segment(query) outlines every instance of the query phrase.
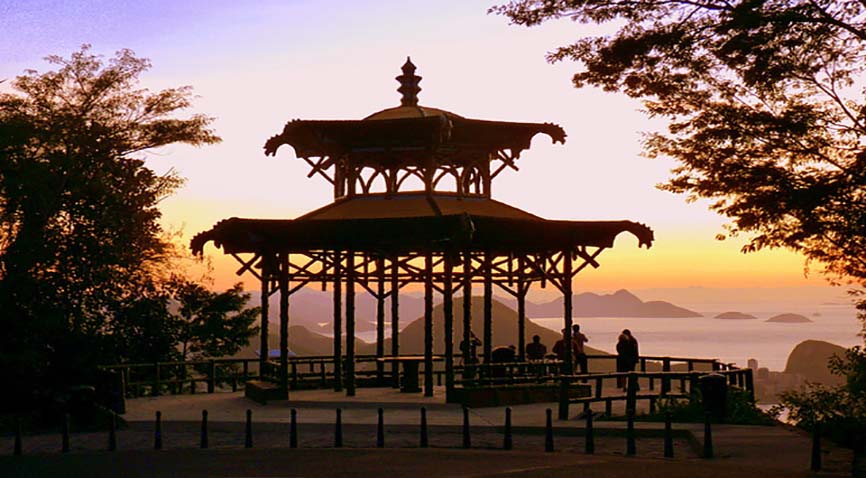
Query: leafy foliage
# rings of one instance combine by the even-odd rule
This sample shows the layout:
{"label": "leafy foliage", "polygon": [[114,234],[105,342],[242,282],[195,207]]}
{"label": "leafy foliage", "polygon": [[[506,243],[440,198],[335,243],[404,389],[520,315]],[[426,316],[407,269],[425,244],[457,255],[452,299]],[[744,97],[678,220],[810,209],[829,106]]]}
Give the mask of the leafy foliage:
{"label": "leafy foliage", "polygon": [[42,73],[31,70],[11,82],[17,93],[0,95],[0,309],[4,310],[0,322],[4,333],[0,341],[0,360],[7,380],[19,382],[25,391],[49,384],[77,383],[94,365],[131,354],[143,358],[171,353],[169,332],[157,338],[149,333],[160,328],[165,315],[160,281],[170,269],[173,247],[159,223],[158,203],[183,182],[174,172],[159,175],[145,165],[143,152],[178,142],[196,145],[213,144],[220,140],[208,127],[212,119],[198,114],[182,119],[177,114],[190,106],[191,90],[187,87],[166,89],[155,93],[138,87],[138,76],[151,66],[125,49],[106,62],[86,45],[66,59],[55,55],[46,59],[58,69]]}
{"label": "leafy foliage", "polygon": [[863,197],[866,174],[866,102],[863,97],[864,47],[866,43],[866,3],[858,0],[746,0],[742,1],[574,0],[520,0],[490,9],[528,27],[563,17],[585,23],[609,24],[618,29],[614,35],[582,38],[549,54],[549,61],[577,60],[582,69],[574,75],[575,86],[596,86],[642,99],[649,115],[669,119],[668,132],[648,135],[645,145],[649,156],[669,156],[679,161],[673,177],[662,189],[687,194],[690,199],[709,198],[712,209],[730,218],[727,234],[748,233],[751,237],[743,251],[780,246],[803,253],[807,259],[823,266],[834,280],[866,283],[866,202]]}

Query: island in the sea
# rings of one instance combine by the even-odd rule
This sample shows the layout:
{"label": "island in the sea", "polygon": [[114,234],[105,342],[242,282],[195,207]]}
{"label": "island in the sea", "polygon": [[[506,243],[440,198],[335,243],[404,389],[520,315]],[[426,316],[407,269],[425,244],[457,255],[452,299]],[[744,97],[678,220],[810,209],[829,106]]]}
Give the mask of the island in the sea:
{"label": "island in the sea", "polygon": [[758,318],[752,315],[733,311],[725,312],[717,315],[713,318],[719,319],[728,320],[755,320]]}
{"label": "island in the sea", "polygon": [[782,314],[776,315],[766,320],[766,322],[787,323],[809,323],[814,321],[805,316],[800,314],[790,313],[786,313]]}

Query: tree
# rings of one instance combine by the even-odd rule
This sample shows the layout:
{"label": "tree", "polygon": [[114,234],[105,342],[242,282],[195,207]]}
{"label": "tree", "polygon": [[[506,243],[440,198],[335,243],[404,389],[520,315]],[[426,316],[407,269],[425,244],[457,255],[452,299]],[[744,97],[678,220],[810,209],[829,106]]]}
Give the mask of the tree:
{"label": "tree", "polygon": [[212,118],[196,114],[181,119],[178,113],[192,105],[190,87],[172,88],[153,93],[138,86],[138,78],[151,64],[125,49],[106,62],[86,45],[66,59],[55,55],[46,59],[58,69],[42,73],[29,70],[11,83],[17,94],[0,94],[0,306],[3,335],[0,339],[0,358],[6,378],[39,388],[49,369],[58,380],[77,381],[83,372],[112,358],[117,348],[110,330],[118,324],[111,321],[132,315],[128,312],[148,300],[159,302],[159,279],[169,267],[173,246],[159,224],[158,202],[183,182],[173,171],[159,175],[144,164],[145,152],[174,143],[201,145],[217,143],[220,139],[209,128]]}
{"label": "tree", "polygon": [[260,311],[259,307],[245,308],[251,296],[245,293],[240,283],[221,293],[216,293],[197,283],[181,279],[174,279],[171,284],[173,298],[177,303],[177,311],[174,316],[179,330],[178,339],[181,360],[211,358],[236,354],[260,329],[254,325]]}
{"label": "tree", "polygon": [[866,41],[866,3],[862,0],[701,0],[523,0],[492,8],[492,12],[506,15],[516,24],[530,26],[565,17],[583,23],[610,24],[619,30],[609,36],[587,37],[549,53],[549,61],[577,60],[582,68],[573,76],[576,87],[597,86],[641,99],[649,115],[668,119],[667,133],[649,134],[644,145],[649,157],[668,156],[679,162],[672,178],[661,189],[688,195],[688,199],[709,198],[711,209],[731,218],[726,235],[749,234],[744,253],[777,246],[802,253],[810,263],[821,265],[833,282],[866,283],[866,107],[862,79]]}

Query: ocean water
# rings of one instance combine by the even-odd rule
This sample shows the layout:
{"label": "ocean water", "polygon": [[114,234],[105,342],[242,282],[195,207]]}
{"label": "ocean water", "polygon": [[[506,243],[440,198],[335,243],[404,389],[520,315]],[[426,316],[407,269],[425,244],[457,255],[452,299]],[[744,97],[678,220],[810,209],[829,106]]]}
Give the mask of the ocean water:
{"label": "ocean water", "polygon": [[[778,371],[784,370],[788,355],[797,344],[808,339],[822,340],[846,347],[863,344],[863,338],[857,335],[862,328],[855,311],[850,305],[833,305],[829,304],[807,310],[795,310],[775,308],[770,310],[735,309],[756,316],[759,320],[725,320],[712,318],[723,311],[699,311],[705,317],[691,318],[611,318],[607,317],[575,318],[573,322],[581,324],[581,332],[588,336],[590,346],[614,353],[617,337],[625,327],[630,329],[639,342],[641,355],[673,356],[703,358],[715,358],[742,366],[751,358],[758,360],[759,366]],[[776,323],[764,322],[768,318],[783,312],[801,313],[815,322],[809,323]],[[537,324],[558,332],[562,329],[563,318],[557,317],[532,319]]]}

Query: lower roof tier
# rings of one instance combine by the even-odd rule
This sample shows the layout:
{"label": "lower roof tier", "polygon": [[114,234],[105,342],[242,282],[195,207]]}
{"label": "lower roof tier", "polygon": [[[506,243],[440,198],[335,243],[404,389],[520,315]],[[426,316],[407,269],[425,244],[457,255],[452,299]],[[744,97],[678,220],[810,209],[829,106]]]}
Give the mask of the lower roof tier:
{"label": "lower roof tier", "polygon": [[629,232],[637,238],[641,246],[651,247],[654,232],[645,225],[629,221],[564,221],[544,219],[492,199],[445,196],[404,195],[391,197],[358,197],[341,200],[293,220],[232,218],[221,221],[211,229],[194,236],[191,246],[194,253],[201,254],[205,245],[211,241],[225,253],[300,252],[324,250],[338,250],[387,254],[432,251],[488,251],[502,254],[513,253],[540,253],[567,250],[582,246],[612,248],[615,239],[621,232]]}

